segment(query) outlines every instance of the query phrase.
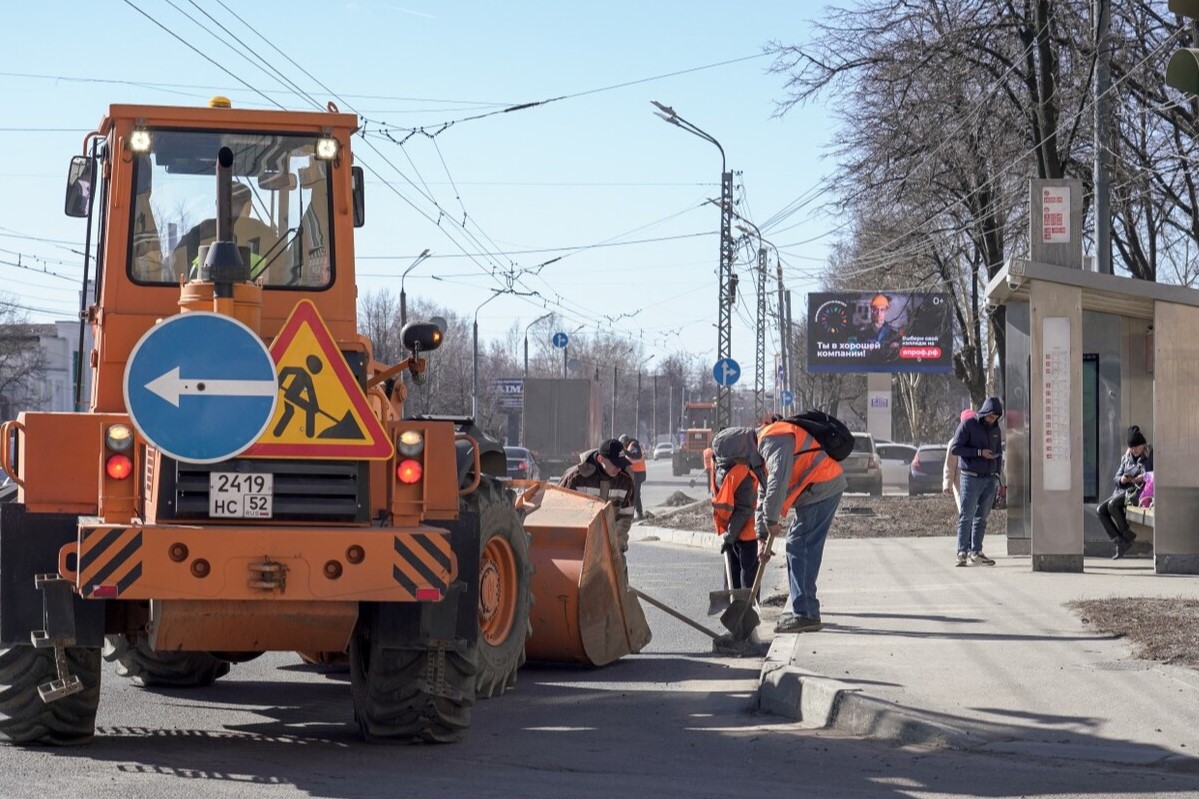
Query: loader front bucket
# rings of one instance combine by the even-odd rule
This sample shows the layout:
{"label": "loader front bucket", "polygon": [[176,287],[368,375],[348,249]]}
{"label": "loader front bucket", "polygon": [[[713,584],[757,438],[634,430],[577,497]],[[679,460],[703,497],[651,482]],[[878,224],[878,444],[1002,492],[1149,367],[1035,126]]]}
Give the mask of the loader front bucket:
{"label": "loader front bucket", "polygon": [[548,484],[517,481],[513,485],[520,494],[516,508],[525,512],[524,525],[531,537],[531,554],[535,569],[533,576],[532,634],[525,649],[529,661],[606,665],[626,655],[639,652],[651,640],[651,633],[637,598],[629,589],[624,562],[616,539],[613,508],[596,498]]}

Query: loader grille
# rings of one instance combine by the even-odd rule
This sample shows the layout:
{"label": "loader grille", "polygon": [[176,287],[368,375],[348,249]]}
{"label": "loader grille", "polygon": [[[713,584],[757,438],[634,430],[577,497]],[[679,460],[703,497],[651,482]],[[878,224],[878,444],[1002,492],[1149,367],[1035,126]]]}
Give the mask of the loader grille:
{"label": "loader grille", "polygon": [[181,463],[163,457],[161,473],[159,517],[180,520],[204,520],[209,518],[209,489],[211,472],[269,473],[273,475],[273,511],[271,521],[289,521],[362,522],[368,520],[369,465],[359,461],[318,461],[235,459],[212,464]]}

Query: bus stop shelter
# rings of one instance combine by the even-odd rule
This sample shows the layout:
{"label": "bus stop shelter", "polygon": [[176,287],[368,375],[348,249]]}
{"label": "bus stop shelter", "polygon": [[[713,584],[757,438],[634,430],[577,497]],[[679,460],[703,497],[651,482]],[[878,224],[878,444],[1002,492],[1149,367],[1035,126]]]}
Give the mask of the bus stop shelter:
{"label": "bus stop shelter", "polygon": [[1136,423],[1154,447],[1154,509],[1131,517],[1140,552],[1148,540],[1157,574],[1199,574],[1199,290],[1092,272],[1033,260],[1011,260],[990,282],[985,293],[989,304],[1006,308],[1005,426],[1007,435],[1008,553],[1031,555],[1033,571],[1082,571],[1084,555],[1112,554],[1112,546],[1097,519],[1095,506],[1114,491],[1113,476],[1126,445],[1126,427]]}

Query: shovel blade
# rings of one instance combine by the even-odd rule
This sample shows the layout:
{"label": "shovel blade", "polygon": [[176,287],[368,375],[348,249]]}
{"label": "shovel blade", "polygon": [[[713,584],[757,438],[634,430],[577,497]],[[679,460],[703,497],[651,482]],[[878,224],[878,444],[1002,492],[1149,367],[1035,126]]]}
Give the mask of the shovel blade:
{"label": "shovel blade", "polygon": [[709,606],[707,616],[713,616],[720,614],[726,610],[737,601],[747,600],[750,595],[749,589],[724,589],[710,592],[709,597]]}
{"label": "shovel blade", "polygon": [[741,641],[748,640],[760,621],[758,613],[749,598],[735,600],[724,612],[721,616],[721,622],[735,640]]}

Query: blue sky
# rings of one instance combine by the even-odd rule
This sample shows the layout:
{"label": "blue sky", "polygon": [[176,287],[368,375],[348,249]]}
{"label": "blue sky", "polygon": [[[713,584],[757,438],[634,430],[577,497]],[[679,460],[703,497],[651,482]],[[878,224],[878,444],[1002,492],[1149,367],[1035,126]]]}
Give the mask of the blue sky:
{"label": "blue sky", "polygon": [[[110,103],[203,104],[212,94],[226,94],[238,107],[267,107],[269,98],[293,109],[312,108],[182,15],[180,9],[213,28],[203,9],[323,103],[337,94],[342,111],[355,110],[368,119],[367,132],[420,128],[430,135],[446,122],[516,104],[581,94],[530,109],[456,123],[433,137],[418,133],[401,146],[378,136],[356,141],[356,157],[387,179],[409,202],[375,179],[367,183],[368,223],[357,239],[360,291],[399,287],[399,274],[426,247],[434,256],[415,269],[405,283],[409,297],[431,299],[468,316],[505,281],[488,273],[532,267],[564,255],[522,283],[546,299],[500,296],[479,312],[481,337],[494,338],[551,310],[563,315],[559,327],[586,336],[626,313],[618,324],[654,354],[682,349],[714,356],[719,212],[705,200],[719,195],[720,159],[715,147],[655,118],[650,100],[660,100],[720,140],[741,186],[739,212],[760,224],[811,190],[830,165],[820,157],[832,136],[832,124],[821,107],[800,107],[781,119],[771,117],[784,88],[764,55],[707,69],[694,68],[759,55],[767,40],[802,41],[820,4],[785,0],[734,5],[717,2],[432,2],[224,2],[311,75],[286,62],[214,0],[132,0],[133,4],[264,93],[250,90],[181,44],[123,0],[98,4],[16,4],[7,11],[0,82],[6,106],[0,134],[8,158],[0,170],[0,291],[18,295],[37,321],[73,316],[81,260],[69,250],[82,244],[83,223],[60,214],[67,163]],[[764,232],[781,249],[796,316],[801,314],[836,224],[810,206]],[[748,368],[754,359],[752,328],[735,319],[732,354]],[[753,284],[741,253],[742,312],[752,319]],[[71,281],[7,265],[20,262],[67,276]]]}

